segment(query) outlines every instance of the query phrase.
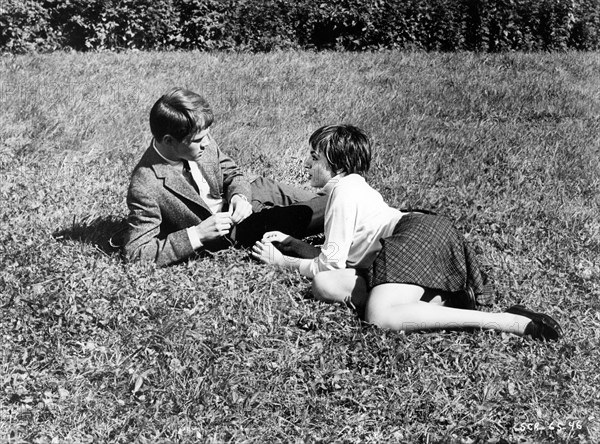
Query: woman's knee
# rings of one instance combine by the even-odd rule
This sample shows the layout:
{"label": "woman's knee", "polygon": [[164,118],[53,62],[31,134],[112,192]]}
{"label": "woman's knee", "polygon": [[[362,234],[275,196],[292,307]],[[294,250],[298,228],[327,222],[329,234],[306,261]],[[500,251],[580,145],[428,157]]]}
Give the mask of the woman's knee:
{"label": "woman's knee", "polygon": [[403,309],[405,305],[417,303],[424,292],[423,288],[415,285],[390,283],[377,286],[371,291],[366,305],[365,320],[368,322],[383,328],[395,328]]}
{"label": "woman's knee", "polygon": [[387,322],[387,318],[386,314],[388,313],[390,306],[389,302],[387,298],[371,294],[368,299],[366,305],[365,316],[365,320],[369,323],[373,324],[379,327],[386,327]]}

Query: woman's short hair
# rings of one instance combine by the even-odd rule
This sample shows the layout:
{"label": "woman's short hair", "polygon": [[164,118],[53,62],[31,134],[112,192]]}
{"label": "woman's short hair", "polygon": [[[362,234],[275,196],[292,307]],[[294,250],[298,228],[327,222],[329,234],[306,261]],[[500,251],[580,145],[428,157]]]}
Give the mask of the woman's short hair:
{"label": "woman's short hair", "polygon": [[352,125],[344,124],[342,125],[334,125],[324,126],[316,130],[310,137],[309,142],[313,150],[324,153],[327,160],[332,169],[336,174],[343,173],[349,174],[354,173],[362,175],[369,171],[372,154],[372,150],[371,143],[367,135],[360,129]]}
{"label": "woman's short hair", "polygon": [[150,114],[150,126],[152,134],[157,141],[161,142],[166,135],[170,135],[180,142],[189,136],[210,127],[214,120],[214,116],[209,104],[203,97],[189,90],[178,88],[174,88],[159,98],[152,108]]}

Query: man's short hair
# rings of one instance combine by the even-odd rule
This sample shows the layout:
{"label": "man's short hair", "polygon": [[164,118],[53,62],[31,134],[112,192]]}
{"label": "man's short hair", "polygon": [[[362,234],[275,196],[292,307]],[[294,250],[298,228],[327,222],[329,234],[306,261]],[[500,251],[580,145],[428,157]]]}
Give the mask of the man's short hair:
{"label": "man's short hair", "polygon": [[372,154],[372,150],[371,143],[367,135],[360,129],[352,125],[344,124],[342,125],[334,125],[324,126],[316,130],[310,137],[309,142],[313,149],[319,152],[323,152],[328,162],[335,174],[344,173],[349,174],[354,173],[363,175],[369,171]]}
{"label": "man's short hair", "polygon": [[189,90],[178,88],[174,88],[159,98],[152,108],[150,114],[150,125],[151,131],[156,141],[161,142],[166,135],[170,135],[180,142],[189,136],[192,136],[198,132],[210,127],[214,120],[214,116],[209,104],[203,97]]}

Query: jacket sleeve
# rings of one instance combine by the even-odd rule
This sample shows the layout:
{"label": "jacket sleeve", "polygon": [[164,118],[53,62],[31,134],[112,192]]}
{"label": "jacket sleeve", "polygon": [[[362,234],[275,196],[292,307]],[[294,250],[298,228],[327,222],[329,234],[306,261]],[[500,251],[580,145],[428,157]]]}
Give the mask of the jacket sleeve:
{"label": "jacket sleeve", "polygon": [[234,194],[239,194],[244,195],[250,202],[252,198],[250,184],[249,182],[236,164],[230,157],[219,149],[218,150],[218,155],[220,168],[223,176],[223,187],[225,199],[229,202]]}
{"label": "jacket sleeve", "polygon": [[170,233],[164,238],[160,238],[162,218],[160,208],[157,200],[158,196],[152,186],[144,186],[144,181],[137,180],[133,176],[127,198],[127,204],[129,209],[128,226],[124,247],[124,256],[131,261],[149,261],[154,262],[159,266],[171,265],[186,259],[195,253],[188,236],[186,228]]}

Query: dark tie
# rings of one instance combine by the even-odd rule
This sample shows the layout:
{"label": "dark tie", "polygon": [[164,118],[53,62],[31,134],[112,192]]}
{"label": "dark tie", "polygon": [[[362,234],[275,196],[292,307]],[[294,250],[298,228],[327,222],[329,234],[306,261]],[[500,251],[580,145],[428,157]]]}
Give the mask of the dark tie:
{"label": "dark tie", "polygon": [[182,173],[182,174],[188,183],[194,188],[197,193],[199,193],[199,190],[194,180],[190,170],[189,162],[186,160],[183,161],[184,167]]}

